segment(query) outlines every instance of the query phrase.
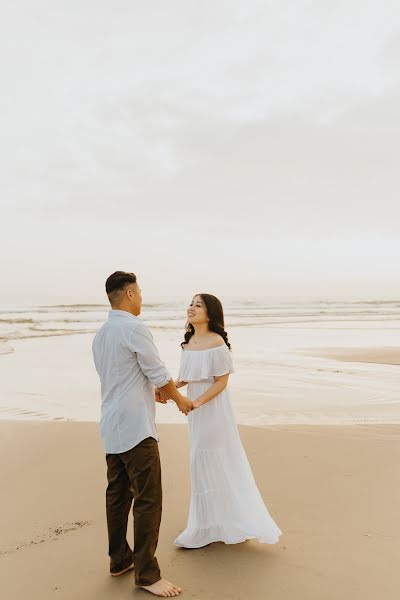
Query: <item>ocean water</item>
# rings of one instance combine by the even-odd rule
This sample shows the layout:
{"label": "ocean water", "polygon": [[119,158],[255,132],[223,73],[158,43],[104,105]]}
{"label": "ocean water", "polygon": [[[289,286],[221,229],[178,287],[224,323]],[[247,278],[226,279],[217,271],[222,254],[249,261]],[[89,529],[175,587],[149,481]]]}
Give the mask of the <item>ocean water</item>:
{"label": "ocean water", "polygon": [[[238,422],[253,425],[300,423],[365,423],[400,422],[400,366],[342,361],[322,357],[324,348],[382,348],[399,346],[400,322],[400,302],[391,301],[280,303],[237,301],[225,306],[226,327],[232,346],[236,372],[230,379],[233,403]],[[83,305],[4,307],[0,309],[0,418],[97,420],[99,415],[99,386],[91,356],[91,344],[94,334],[107,317],[108,305]],[[178,303],[154,303],[143,306],[141,317],[151,328],[161,356],[174,377],[177,373],[187,305]],[[157,407],[157,421],[162,422],[185,422],[173,404]]]}

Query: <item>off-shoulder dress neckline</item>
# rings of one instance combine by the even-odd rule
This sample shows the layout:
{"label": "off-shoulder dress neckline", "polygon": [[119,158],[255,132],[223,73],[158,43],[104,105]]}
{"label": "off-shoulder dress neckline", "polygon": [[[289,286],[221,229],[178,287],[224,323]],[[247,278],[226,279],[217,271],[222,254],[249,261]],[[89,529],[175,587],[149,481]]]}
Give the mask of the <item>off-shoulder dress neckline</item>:
{"label": "off-shoulder dress neckline", "polygon": [[218,346],[206,349],[200,350],[189,350],[182,348],[182,351],[185,352],[205,352],[213,350],[216,350],[224,347],[228,348],[227,347],[225,343]]}

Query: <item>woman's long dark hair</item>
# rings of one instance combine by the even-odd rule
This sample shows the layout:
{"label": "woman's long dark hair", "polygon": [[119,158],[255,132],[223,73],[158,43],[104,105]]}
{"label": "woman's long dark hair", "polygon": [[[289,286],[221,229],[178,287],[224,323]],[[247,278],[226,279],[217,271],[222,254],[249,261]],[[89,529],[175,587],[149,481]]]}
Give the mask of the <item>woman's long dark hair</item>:
{"label": "woman's long dark hair", "polygon": [[[231,349],[231,346],[228,340],[228,335],[224,328],[224,317],[222,305],[219,299],[213,295],[201,293],[202,294],[195,294],[204,302],[209,320],[208,326],[209,330],[218,334],[223,338],[226,345]],[[189,322],[186,327],[186,331],[184,336],[184,340],[181,344],[182,349],[189,342],[190,338],[194,335],[195,331],[194,327]]]}

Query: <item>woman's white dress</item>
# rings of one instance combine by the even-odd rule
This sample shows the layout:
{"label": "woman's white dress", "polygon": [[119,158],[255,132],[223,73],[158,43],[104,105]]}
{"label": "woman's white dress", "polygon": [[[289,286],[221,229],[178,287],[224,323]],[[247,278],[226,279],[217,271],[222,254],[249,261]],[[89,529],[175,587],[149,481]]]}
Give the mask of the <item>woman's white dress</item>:
{"label": "woman's white dress", "polygon": [[[198,548],[213,542],[220,541],[230,544],[238,543],[251,538],[256,538],[261,542],[271,544],[278,542],[281,532],[269,513],[259,492],[239,436],[230,400],[230,394],[227,386],[217,397],[188,414],[190,441],[191,495],[188,523],[186,528],[175,541],[177,545],[190,548]],[[179,380],[188,382],[187,396],[193,401],[206,391],[214,382],[214,377],[234,372],[229,348],[225,345],[202,351],[182,350]]]}

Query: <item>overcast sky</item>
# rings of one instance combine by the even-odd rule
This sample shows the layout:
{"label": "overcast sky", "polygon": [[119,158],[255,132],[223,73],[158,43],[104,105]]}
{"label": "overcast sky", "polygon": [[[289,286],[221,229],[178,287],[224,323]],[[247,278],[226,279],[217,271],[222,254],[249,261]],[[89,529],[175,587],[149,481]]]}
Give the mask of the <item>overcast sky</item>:
{"label": "overcast sky", "polygon": [[184,298],[203,290],[225,298],[370,297],[400,297],[400,6],[397,1],[345,0],[276,0],[139,2],[132,0],[14,0],[0,5],[1,92],[0,96],[1,206],[1,303],[102,302],[104,279],[117,268],[137,272],[146,299]]}

